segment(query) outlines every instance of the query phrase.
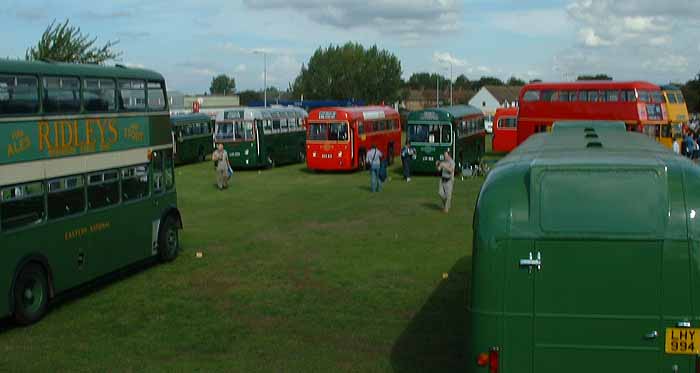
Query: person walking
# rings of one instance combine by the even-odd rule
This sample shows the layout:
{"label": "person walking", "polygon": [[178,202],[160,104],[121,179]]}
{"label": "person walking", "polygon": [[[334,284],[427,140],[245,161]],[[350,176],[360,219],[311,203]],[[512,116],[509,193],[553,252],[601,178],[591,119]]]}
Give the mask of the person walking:
{"label": "person walking", "polygon": [[409,140],[407,140],[404,146],[401,151],[401,155],[403,170],[403,175],[406,182],[410,182],[411,178],[410,177],[410,161],[416,156],[416,152],[415,148],[412,148]]}
{"label": "person walking", "polygon": [[216,164],[217,184],[219,190],[223,190],[224,188],[228,188],[229,175],[230,166],[228,154],[224,148],[222,143],[217,144],[217,148],[212,155],[212,160],[214,160]]}
{"label": "person walking", "polygon": [[377,147],[374,143],[371,148],[366,155],[366,164],[370,164],[370,187],[372,192],[377,192],[381,191],[382,186],[382,182],[379,177],[379,173],[382,159],[383,155],[381,151]]}
{"label": "person walking", "polygon": [[444,154],[444,160],[436,162],[437,169],[441,174],[438,192],[443,202],[443,212],[448,213],[450,209],[454,180],[455,163],[450,154],[449,150],[446,150]]}
{"label": "person walking", "polygon": [[680,155],[681,151],[680,138],[678,135],[676,135],[673,142],[673,152],[678,155]]}

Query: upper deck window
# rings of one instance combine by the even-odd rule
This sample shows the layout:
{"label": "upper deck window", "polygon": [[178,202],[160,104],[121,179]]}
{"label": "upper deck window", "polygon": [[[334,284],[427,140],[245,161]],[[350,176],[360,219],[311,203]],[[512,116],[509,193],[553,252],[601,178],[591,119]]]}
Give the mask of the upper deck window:
{"label": "upper deck window", "polygon": [[540,91],[538,90],[533,90],[531,91],[526,91],[524,95],[523,96],[523,101],[526,102],[530,102],[539,101],[540,97]]}
{"label": "upper deck window", "polygon": [[132,111],[144,110],[146,107],[146,97],[145,82],[138,80],[123,80],[119,82],[119,97],[120,109]]}
{"label": "upper deck window", "polygon": [[166,108],[165,92],[165,88],[163,82],[148,82],[148,108],[152,110],[162,110]]}
{"label": "upper deck window", "polygon": [[0,115],[15,114],[28,114],[38,112],[39,105],[38,92],[38,83],[37,78],[29,76],[20,76],[0,75]]}
{"label": "upper deck window", "polygon": [[675,95],[679,104],[681,104],[685,103],[684,97],[681,91],[677,91]]}
{"label": "upper deck window", "polygon": [[636,94],[634,90],[624,90],[626,91],[621,91],[621,97],[620,101],[625,102],[635,102],[637,101],[636,96]]}
{"label": "upper deck window", "polygon": [[549,90],[543,90],[541,96],[541,100],[545,102],[549,102],[553,100],[554,97],[555,99],[555,91]]}
{"label": "upper deck window", "polygon": [[619,95],[620,97],[619,91],[615,90],[608,90],[605,92],[606,96],[606,101],[609,102],[618,102],[619,100]]}
{"label": "upper deck window", "polygon": [[43,109],[45,113],[76,113],[80,111],[81,98],[80,97],[80,82],[78,78],[68,77],[47,77],[43,79],[44,92],[43,99]]}
{"label": "upper deck window", "polygon": [[113,80],[107,79],[84,79],[83,101],[85,110],[89,112],[101,112],[116,111],[116,84]]}
{"label": "upper deck window", "polygon": [[652,91],[651,94],[652,101],[655,103],[664,103],[663,97],[661,92],[659,91]]}
{"label": "upper deck window", "polygon": [[638,90],[638,97],[640,102],[650,102],[650,98],[651,99],[649,91],[645,90]]}
{"label": "upper deck window", "polygon": [[666,95],[670,104],[674,104],[678,103],[677,98],[676,100],[676,95],[672,92],[667,92]]}

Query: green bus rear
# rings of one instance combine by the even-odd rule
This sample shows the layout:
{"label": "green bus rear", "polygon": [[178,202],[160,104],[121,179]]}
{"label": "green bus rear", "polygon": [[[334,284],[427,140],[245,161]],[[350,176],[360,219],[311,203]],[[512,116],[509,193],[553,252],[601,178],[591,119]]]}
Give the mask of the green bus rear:
{"label": "green bus rear", "polygon": [[173,150],[176,164],[181,164],[204,161],[207,155],[213,151],[213,137],[215,122],[211,117],[205,114],[192,114],[188,115],[183,115],[171,116],[170,120],[171,122],[173,141]]}
{"label": "green bus rear", "polygon": [[304,162],[305,158],[305,130],[304,123],[307,115],[304,110],[293,107],[283,108],[243,108],[224,111],[217,116],[215,142],[223,144],[229,156],[231,167],[237,169],[248,169],[272,167],[276,165]]}
{"label": "green bus rear", "polygon": [[479,109],[466,105],[440,107],[414,112],[409,115],[406,127],[407,138],[416,151],[416,157],[410,160],[410,168],[412,173],[436,173],[436,162],[444,159],[444,152],[450,149],[458,170],[466,170],[479,164],[485,151],[485,141],[484,118],[483,114]]}
{"label": "green bus rear", "polygon": [[172,260],[179,250],[178,231],[182,224],[177,205],[171,135],[164,78],[149,70],[36,62],[31,63],[0,61],[0,149],[0,271],[0,316],[13,315],[17,323],[28,324],[39,320],[46,311],[49,300],[58,294],[129,265],[150,258]]}

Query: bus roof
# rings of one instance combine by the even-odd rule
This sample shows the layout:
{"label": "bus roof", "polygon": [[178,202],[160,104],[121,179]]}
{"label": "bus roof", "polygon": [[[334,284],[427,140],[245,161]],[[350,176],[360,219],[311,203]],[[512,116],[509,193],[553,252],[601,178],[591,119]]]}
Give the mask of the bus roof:
{"label": "bus roof", "polygon": [[192,113],[194,114],[171,115],[170,118],[171,124],[174,124],[188,122],[199,122],[203,121],[207,122],[211,120],[211,118],[209,115],[202,113]]}
{"label": "bus roof", "polygon": [[678,86],[671,84],[667,84],[669,85],[663,85],[661,86],[661,90],[668,91],[678,91],[682,89]]}
{"label": "bus roof", "polygon": [[573,123],[566,123],[550,133],[537,134],[530,137],[505,158],[498,162],[497,167],[515,163],[544,166],[548,164],[565,165],[599,164],[627,166],[646,164],[652,164],[656,165],[660,162],[669,162],[676,161],[680,158],[669,149],[643,134],[624,131],[610,124],[615,122],[578,121]]}
{"label": "bus roof", "polygon": [[524,92],[531,90],[565,90],[588,89],[637,89],[660,90],[659,86],[643,81],[630,81],[626,82],[608,81],[578,81],[576,82],[565,82],[543,83],[531,83],[524,86],[521,90],[520,95],[522,96]]}
{"label": "bus roof", "polygon": [[398,117],[399,113],[391,107],[385,106],[359,106],[357,107],[325,107],[312,110],[309,114],[309,120],[319,120],[319,114],[322,112],[334,112],[336,117],[332,119],[355,120],[361,120],[380,119],[379,117],[383,115],[385,117]]}
{"label": "bus roof", "polygon": [[298,118],[304,118],[308,115],[304,109],[292,106],[286,107],[247,107],[233,108],[219,111],[216,115],[216,120],[218,121],[234,119],[243,119],[247,120],[260,119]]}
{"label": "bus roof", "polygon": [[[626,131],[625,122],[621,121],[595,121],[573,120],[568,120],[564,121],[557,121],[553,123],[552,130],[553,132],[558,131],[576,128],[579,129],[583,128],[584,129],[588,128],[593,130],[597,130],[602,128],[609,129],[613,129],[617,130]],[[594,126],[591,126],[593,122]]]}
{"label": "bus roof", "polygon": [[163,76],[155,71],[144,69],[126,67],[121,65],[111,66],[107,66],[91,64],[77,64],[53,62],[35,61],[26,61],[0,60],[0,72],[12,74],[23,74],[32,75],[36,74],[49,75],[74,76],[97,77],[101,77],[123,79],[139,79],[160,81],[164,80]]}
{"label": "bus roof", "polygon": [[[476,115],[483,115],[483,112],[479,109],[470,105],[456,105],[454,106],[449,106],[437,108],[431,108],[413,112],[408,117],[408,121],[437,121],[444,122],[459,118]],[[426,115],[426,113],[433,113],[437,115]]]}

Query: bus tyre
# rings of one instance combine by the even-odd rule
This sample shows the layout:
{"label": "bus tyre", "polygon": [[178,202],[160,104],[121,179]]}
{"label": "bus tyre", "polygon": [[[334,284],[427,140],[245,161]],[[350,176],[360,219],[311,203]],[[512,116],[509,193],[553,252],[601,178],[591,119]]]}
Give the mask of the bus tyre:
{"label": "bus tyre", "polygon": [[49,292],[48,278],[46,272],[41,265],[34,263],[29,263],[23,267],[16,279],[13,291],[14,295],[14,319],[18,324],[27,325],[37,322],[44,316],[48,308]]}
{"label": "bus tyre", "polygon": [[172,216],[168,216],[162,223],[159,234],[158,251],[159,259],[163,262],[169,262],[173,260],[177,257],[179,250],[179,237],[177,224],[175,220]]}

